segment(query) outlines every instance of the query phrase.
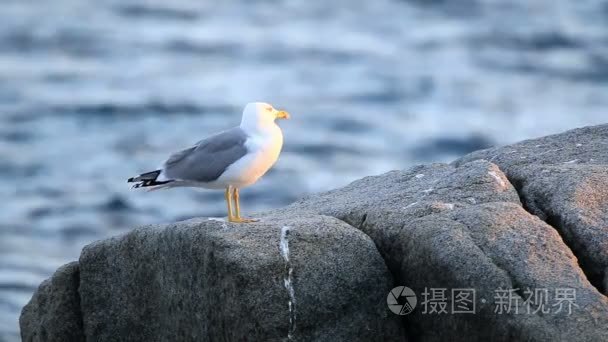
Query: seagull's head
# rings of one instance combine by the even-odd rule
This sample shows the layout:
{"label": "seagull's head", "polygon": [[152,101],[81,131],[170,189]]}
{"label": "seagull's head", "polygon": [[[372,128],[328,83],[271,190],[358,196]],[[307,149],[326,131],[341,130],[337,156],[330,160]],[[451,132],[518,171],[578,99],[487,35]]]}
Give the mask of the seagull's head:
{"label": "seagull's head", "polygon": [[246,105],[243,112],[241,126],[242,128],[251,129],[263,129],[267,127],[272,127],[277,119],[289,119],[290,117],[289,113],[285,111],[275,109],[273,106],[267,103],[259,102],[254,102]]}

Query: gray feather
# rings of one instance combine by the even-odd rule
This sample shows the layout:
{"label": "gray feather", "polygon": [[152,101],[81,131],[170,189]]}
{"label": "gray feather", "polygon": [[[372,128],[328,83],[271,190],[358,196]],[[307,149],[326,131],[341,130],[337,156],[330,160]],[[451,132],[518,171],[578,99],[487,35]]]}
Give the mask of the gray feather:
{"label": "gray feather", "polygon": [[246,154],[247,150],[245,143],[247,135],[239,126],[212,136],[199,142],[194,146],[175,153],[171,155],[164,165],[164,173],[166,177],[170,179],[200,182],[211,182],[217,180],[227,168]]}

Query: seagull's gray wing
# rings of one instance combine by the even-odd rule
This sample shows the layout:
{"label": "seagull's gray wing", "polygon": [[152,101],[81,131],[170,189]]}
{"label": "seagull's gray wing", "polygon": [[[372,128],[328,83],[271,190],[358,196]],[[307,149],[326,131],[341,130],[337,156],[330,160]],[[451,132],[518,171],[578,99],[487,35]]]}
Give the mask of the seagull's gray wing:
{"label": "seagull's gray wing", "polygon": [[245,145],[247,135],[239,126],[235,128],[225,131],[198,142],[195,146],[178,152],[170,156],[168,160],[164,163],[164,175],[169,179],[202,182],[211,182],[218,179],[227,168],[247,153],[247,149]]}

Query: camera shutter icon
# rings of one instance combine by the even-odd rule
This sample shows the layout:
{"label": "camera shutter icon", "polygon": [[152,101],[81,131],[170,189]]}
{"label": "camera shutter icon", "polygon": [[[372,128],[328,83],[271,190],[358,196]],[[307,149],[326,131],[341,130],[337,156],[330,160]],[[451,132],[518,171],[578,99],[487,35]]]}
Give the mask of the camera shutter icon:
{"label": "camera shutter icon", "polygon": [[417,299],[416,295],[413,290],[407,287],[403,286],[399,286],[392,289],[389,293],[387,297],[387,304],[389,309],[394,313],[398,315],[406,315],[412,312],[415,308],[417,304]]}

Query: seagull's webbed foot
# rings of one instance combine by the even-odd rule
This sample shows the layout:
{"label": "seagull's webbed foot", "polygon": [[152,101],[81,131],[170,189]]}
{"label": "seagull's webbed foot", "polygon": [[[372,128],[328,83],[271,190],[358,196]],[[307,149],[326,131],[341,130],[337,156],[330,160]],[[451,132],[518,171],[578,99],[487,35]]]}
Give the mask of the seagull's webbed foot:
{"label": "seagull's webbed foot", "polygon": [[259,219],[248,218],[236,217],[229,217],[229,222],[238,223],[248,223],[259,222]]}

